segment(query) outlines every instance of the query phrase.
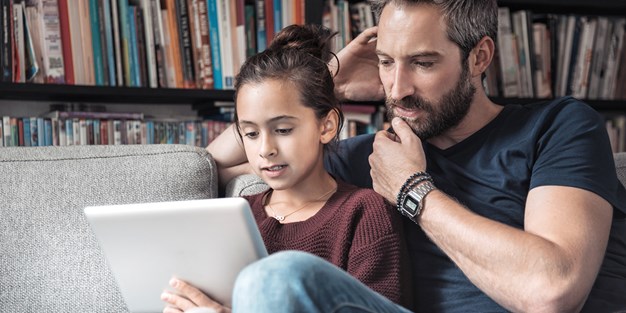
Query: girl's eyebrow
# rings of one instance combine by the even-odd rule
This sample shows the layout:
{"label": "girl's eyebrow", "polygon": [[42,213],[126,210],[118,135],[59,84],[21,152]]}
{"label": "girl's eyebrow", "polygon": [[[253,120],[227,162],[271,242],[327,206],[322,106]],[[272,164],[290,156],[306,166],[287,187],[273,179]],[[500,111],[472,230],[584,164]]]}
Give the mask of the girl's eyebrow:
{"label": "girl's eyebrow", "polygon": [[[298,118],[293,116],[285,115],[281,115],[272,118],[267,121],[269,123],[276,122],[282,120],[297,120]],[[245,124],[256,125],[256,123],[251,121],[244,120],[240,120],[239,123],[241,124]]]}

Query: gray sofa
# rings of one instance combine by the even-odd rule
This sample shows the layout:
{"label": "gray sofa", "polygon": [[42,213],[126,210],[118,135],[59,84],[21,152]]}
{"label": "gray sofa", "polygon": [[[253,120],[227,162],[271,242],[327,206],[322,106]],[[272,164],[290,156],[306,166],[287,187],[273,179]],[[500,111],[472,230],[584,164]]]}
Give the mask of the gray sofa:
{"label": "gray sofa", "polygon": [[[5,183],[0,198],[0,312],[127,312],[126,307],[94,237],[82,213],[82,208],[89,205],[182,200],[218,197],[215,163],[204,149],[182,145],[149,145],[145,146],[76,146],[72,147],[0,148],[0,175]],[[252,194],[268,188],[255,176],[242,176],[227,185],[227,195]],[[617,168],[622,182],[626,182],[626,154],[616,155]]]}

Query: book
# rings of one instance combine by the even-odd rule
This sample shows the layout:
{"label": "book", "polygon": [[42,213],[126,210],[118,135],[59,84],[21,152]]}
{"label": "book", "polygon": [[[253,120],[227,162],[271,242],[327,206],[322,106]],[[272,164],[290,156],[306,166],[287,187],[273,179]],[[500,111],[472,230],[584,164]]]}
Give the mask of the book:
{"label": "book", "polygon": [[144,114],[140,112],[98,112],[76,111],[60,111],[56,110],[49,112],[45,113],[42,117],[50,118],[65,119],[81,118],[84,119],[102,119],[100,120],[109,119],[132,120],[144,120]]}
{"label": "book", "polygon": [[255,0],[256,8],[256,34],[257,52],[259,53],[267,49],[268,35],[266,29],[266,19],[265,0]]}
{"label": "book", "polygon": [[72,48],[71,36],[70,13],[68,3],[69,0],[58,0],[59,24],[61,38],[62,52],[64,64],[64,69],[65,83],[71,85],[75,84],[74,67],[74,58]]}
{"label": "book", "polygon": [[168,59],[169,69],[167,74],[168,78],[168,87],[173,88],[183,88],[184,85],[183,80],[182,60],[179,37],[179,29],[177,19],[177,9],[175,0],[165,0],[162,4],[163,15],[162,15],[165,31],[164,30],[165,39],[168,51]]}
{"label": "book", "polygon": [[13,82],[13,51],[14,45],[13,22],[13,0],[4,0],[1,2],[2,32],[2,49],[0,62],[1,64],[2,81],[9,82]]}
{"label": "book", "polygon": [[140,79],[140,87],[149,87],[149,77],[148,68],[147,51],[145,39],[145,35],[146,31],[144,23],[145,21],[144,12],[142,8],[137,4],[135,11],[135,22],[136,42],[137,50],[139,75]]}
{"label": "book", "polygon": [[193,55],[195,68],[196,88],[203,89],[213,89],[213,76],[209,32],[207,8],[207,2],[204,0],[189,0],[188,5],[192,46],[193,50]]}
{"label": "book", "polygon": [[103,64],[105,64],[104,73],[105,71],[105,77],[108,78],[107,85],[112,86],[117,86],[117,73],[116,68],[117,68],[115,55],[114,32],[112,17],[111,1],[107,0],[99,0],[99,6],[102,8],[100,21],[103,26],[103,32],[101,37],[103,40]]}
{"label": "book", "polygon": [[508,7],[498,7],[498,36],[497,40],[498,48],[498,54],[500,65],[500,71],[503,96],[507,97],[516,97],[520,96],[519,70],[518,53],[516,37],[513,33],[511,23],[510,11]]}
{"label": "book", "polygon": [[156,64],[157,86],[163,88],[167,88],[167,75],[166,52],[164,34],[164,29],[160,0],[150,0],[150,4],[153,29],[154,48],[155,60]]}
{"label": "book", "polygon": [[23,0],[15,0],[13,6],[14,26],[14,30],[13,34],[15,39],[14,42],[15,45],[13,61],[13,82],[24,83],[25,81],[25,45],[24,22],[24,5]]}
{"label": "book", "polygon": [[85,84],[92,86],[96,84],[96,77],[94,59],[94,55],[92,39],[92,31],[90,17],[90,9],[88,1],[78,1],[78,7],[79,21],[81,30],[80,35],[81,35],[80,40],[82,48],[83,60],[83,68],[85,79]]}
{"label": "book", "polygon": [[117,86],[124,86],[124,69],[122,51],[122,39],[120,22],[118,6],[119,2],[114,0],[110,2],[111,6],[111,16],[113,43],[115,63],[114,69],[115,73],[115,82]]}
{"label": "book", "polygon": [[223,64],[221,53],[222,50],[220,42],[220,29],[218,21],[217,0],[207,0],[207,12],[209,20],[209,35],[211,51],[212,61],[213,79],[214,89],[224,89],[223,83],[222,62]]}
{"label": "book", "polygon": [[152,5],[150,0],[141,0],[140,5],[142,10],[145,48],[145,56],[147,72],[147,80],[145,86],[153,88],[158,88],[157,62],[156,56],[157,50],[155,43],[155,31],[157,27],[153,13]]}
{"label": "book", "polygon": [[231,24],[230,1],[226,0],[217,0],[217,7],[218,27],[220,31],[220,50],[221,48],[220,57],[221,55],[222,85],[222,89],[233,89],[234,85],[234,69],[232,37],[233,36],[232,31]]}
{"label": "book", "polygon": [[128,0],[118,0],[117,7],[118,11],[118,15],[120,39],[120,58],[122,66],[122,73],[124,85],[128,87],[134,86],[133,83],[133,77],[131,73],[131,51],[130,44],[131,37],[129,15],[129,7]]}
{"label": "book", "polygon": [[190,19],[187,7],[187,0],[176,0],[176,20],[178,24],[179,40],[181,59],[183,83],[183,88],[195,88],[196,84],[195,80],[193,52],[192,44],[190,34]]}
{"label": "book", "polygon": [[100,15],[98,9],[98,0],[89,0],[88,7],[89,5],[89,14],[88,18],[90,22],[91,32],[91,39],[93,58],[93,62],[95,85],[102,86],[105,84],[104,67],[103,59],[101,33],[100,24]]}
{"label": "book", "polygon": [[597,19],[594,18],[584,19],[581,32],[581,38],[577,53],[577,61],[574,68],[571,88],[573,96],[580,99],[583,99],[587,97],[587,92],[589,84],[589,76],[594,46],[594,39],[596,35]]}

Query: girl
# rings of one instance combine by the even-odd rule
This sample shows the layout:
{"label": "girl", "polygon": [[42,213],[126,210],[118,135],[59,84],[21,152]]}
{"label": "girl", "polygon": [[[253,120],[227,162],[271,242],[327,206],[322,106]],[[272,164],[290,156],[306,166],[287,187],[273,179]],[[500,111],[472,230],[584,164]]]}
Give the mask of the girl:
{"label": "girl", "polygon": [[[327,64],[333,55],[328,47],[332,34],[318,26],[302,26],[292,25],[279,32],[267,50],[248,59],[243,65],[236,79],[235,90],[235,128],[225,132],[208,147],[220,170],[220,174],[228,177],[230,168],[244,166],[263,179],[271,187],[267,192],[247,197],[269,253],[285,250],[299,250],[308,252],[323,258],[343,269],[377,292],[402,305],[410,306],[410,272],[400,216],[374,190],[357,188],[334,178],[325,170],[323,162],[324,149],[336,141],[343,122],[338,100],[334,97],[334,81]],[[179,312],[195,306],[211,306],[220,311],[226,310],[203,295],[198,301],[197,290],[180,280],[172,279],[179,296],[165,291],[162,298],[172,306],[165,308],[163,312]]]}

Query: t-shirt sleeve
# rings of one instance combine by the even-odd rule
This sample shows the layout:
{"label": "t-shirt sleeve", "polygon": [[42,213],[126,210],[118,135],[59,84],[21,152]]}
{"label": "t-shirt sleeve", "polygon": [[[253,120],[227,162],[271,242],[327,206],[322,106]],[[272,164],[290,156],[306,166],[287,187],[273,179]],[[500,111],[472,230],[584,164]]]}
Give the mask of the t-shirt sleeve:
{"label": "t-shirt sleeve", "polygon": [[325,167],[333,176],[353,185],[364,188],[371,188],[372,184],[370,173],[370,168],[368,158],[372,151],[372,147],[374,136],[373,134],[367,134],[353,137],[348,139],[342,140],[336,145],[332,147],[325,155]]}
{"label": "t-shirt sleeve", "polygon": [[532,166],[532,175],[530,183],[530,188],[546,185],[559,185],[575,187],[591,191],[602,197],[623,213],[626,213],[625,202],[623,188],[617,178],[613,157],[603,119],[596,111],[579,101],[571,98],[555,107],[547,114],[535,148],[537,158]]}

